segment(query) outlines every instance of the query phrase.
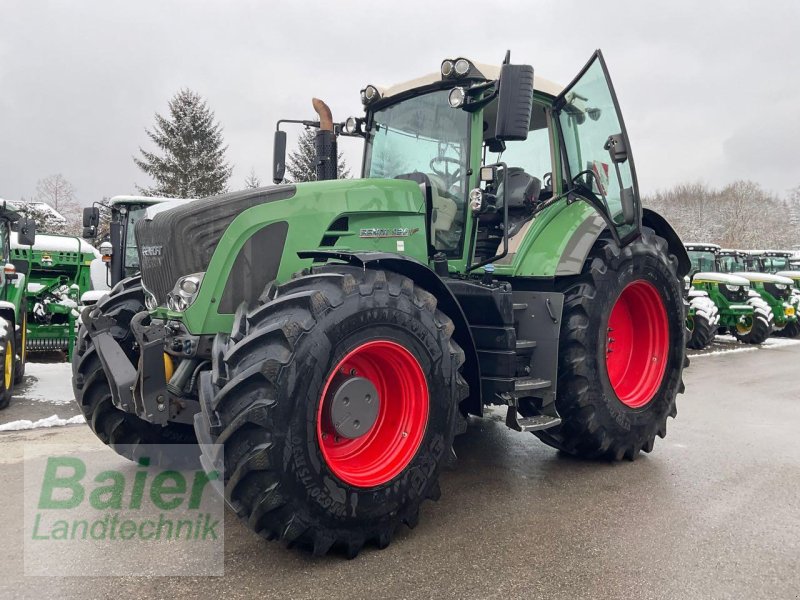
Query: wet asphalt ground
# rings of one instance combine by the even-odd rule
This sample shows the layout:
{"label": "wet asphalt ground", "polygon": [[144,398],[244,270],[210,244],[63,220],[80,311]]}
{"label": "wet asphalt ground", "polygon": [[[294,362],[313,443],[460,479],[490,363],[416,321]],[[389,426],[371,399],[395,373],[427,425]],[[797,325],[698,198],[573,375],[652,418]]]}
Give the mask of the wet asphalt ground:
{"label": "wet asphalt ground", "polygon": [[[720,337],[714,347],[694,359],[685,376],[688,392],[679,398],[677,419],[670,422],[666,440],[657,440],[654,452],[631,462],[613,464],[581,461],[560,455],[531,436],[506,429],[499,412],[473,422],[467,434],[457,439],[458,466],[442,474],[442,500],[424,505],[419,525],[412,531],[403,528],[387,550],[367,548],[352,562],[334,555],[321,559],[255,537],[228,512],[225,522],[224,577],[23,577],[23,448],[57,442],[65,448],[98,448],[99,443],[84,425],[0,434],[0,486],[4,518],[0,523],[4,552],[1,598],[382,598],[800,598],[800,367],[800,343],[780,341],[758,350],[745,349]],[[56,405],[41,412],[65,417],[75,414],[71,406]],[[179,564],[187,558],[176,554],[172,559]],[[0,423],[11,421],[4,410]],[[42,402],[30,402],[40,412]]]}

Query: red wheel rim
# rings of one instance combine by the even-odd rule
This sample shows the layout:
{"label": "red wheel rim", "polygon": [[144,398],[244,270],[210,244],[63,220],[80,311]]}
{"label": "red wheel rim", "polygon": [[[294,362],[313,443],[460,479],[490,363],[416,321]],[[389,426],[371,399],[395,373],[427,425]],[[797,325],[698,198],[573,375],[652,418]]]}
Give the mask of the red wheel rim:
{"label": "red wheel rim", "polygon": [[621,402],[631,408],[642,408],[653,399],[662,381],[665,372],[669,349],[669,331],[667,314],[663,300],[655,286],[645,280],[638,280],[626,286],[617,300],[609,316],[606,346],[606,368],[611,386]]}
{"label": "red wheel rim", "polygon": [[[428,418],[429,400],[426,378],[418,361],[406,348],[394,342],[381,340],[364,343],[348,353],[330,373],[323,388],[317,415],[317,433],[318,443],[326,463],[333,473],[343,481],[357,487],[374,487],[390,481],[406,467],[415,455],[424,436]],[[343,381],[352,375],[367,379],[375,386],[380,403],[376,420],[366,433],[354,439],[337,436],[331,417],[330,405],[334,394]]]}

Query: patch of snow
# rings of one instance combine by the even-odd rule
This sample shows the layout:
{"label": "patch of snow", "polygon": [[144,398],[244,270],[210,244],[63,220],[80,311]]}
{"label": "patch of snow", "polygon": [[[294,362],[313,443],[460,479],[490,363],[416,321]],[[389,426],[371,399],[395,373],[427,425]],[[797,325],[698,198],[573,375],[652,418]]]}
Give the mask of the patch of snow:
{"label": "patch of snow", "polygon": [[108,280],[109,270],[107,264],[100,258],[95,258],[90,265],[90,277],[92,285],[92,289],[95,290],[107,291],[109,289]]}
{"label": "patch of snow", "polygon": [[82,414],[66,419],[61,418],[54,414],[49,417],[38,420],[34,422],[29,420],[20,420],[14,421],[0,425],[0,432],[5,431],[14,431],[29,430],[39,428],[45,428],[85,423],[85,419]]}
{"label": "patch of snow", "polygon": [[45,288],[46,286],[43,284],[32,282],[31,281],[28,285],[28,290],[32,293],[36,293]]}
{"label": "patch of snow", "polygon": [[71,384],[72,371],[70,363],[39,363],[27,362],[26,367],[26,389],[22,390],[22,395],[30,400],[58,405],[68,404],[74,401],[74,396]]}

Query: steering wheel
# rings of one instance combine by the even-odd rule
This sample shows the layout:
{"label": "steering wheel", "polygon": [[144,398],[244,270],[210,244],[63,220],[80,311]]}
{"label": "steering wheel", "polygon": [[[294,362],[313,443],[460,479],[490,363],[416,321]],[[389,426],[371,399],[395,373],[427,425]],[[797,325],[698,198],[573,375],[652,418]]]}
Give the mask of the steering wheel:
{"label": "steering wheel", "polygon": [[552,188],[552,174],[553,173],[549,172],[544,174],[543,179],[543,189],[547,190],[551,190]]}
{"label": "steering wheel", "polygon": [[[451,157],[441,156],[432,158],[429,164],[431,171],[445,180],[447,188],[450,188],[459,179],[461,170],[461,163],[460,159]],[[447,165],[452,164],[458,166],[451,176]],[[435,165],[442,162],[445,166],[444,170],[439,170]]]}

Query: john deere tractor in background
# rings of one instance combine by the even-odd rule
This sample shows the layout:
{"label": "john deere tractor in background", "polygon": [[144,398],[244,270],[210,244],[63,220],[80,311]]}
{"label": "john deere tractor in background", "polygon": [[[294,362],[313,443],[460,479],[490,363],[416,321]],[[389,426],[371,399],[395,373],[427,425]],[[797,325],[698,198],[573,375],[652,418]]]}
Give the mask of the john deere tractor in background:
{"label": "john deere tractor in background", "polygon": [[20,270],[12,260],[10,243],[13,230],[20,241],[30,246],[35,243],[35,221],[22,216],[4,202],[0,206],[0,251],[2,255],[3,269],[0,275],[0,361],[2,365],[0,376],[0,409],[6,408],[10,403],[15,385],[21,383],[25,371],[26,353],[25,349],[26,327],[26,299],[25,294],[27,265],[20,265]]}
{"label": "john deere tractor in background", "polygon": [[[795,316],[800,315],[800,271],[794,269],[791,263],[793,252],[769,250],[765,251],[750,251],[745,259],[749,269],[792,279],[793,284],[789,301],[794,308]],[[784,328],[777,332],[776,336],[795,338],[800,336],[800,319],[787,322]]]}
{"label": "john deere tractor in background", "polygon": [[722,249],[718,255],[720,270],[727,273],[733,273],[748,280],[751,286],[751,292],[756,293],[768,306],[773,317],[773,324],[772,333],[779,331],[797,321],[797,314],[791,300],[793,281],[788,278],[777,275],[752,270],[747,266],[748,252],[732,249]]}
{"label": "john deere tractor in background", "polygon": [[[325,103],[314,100],[317,162],[317,182],[272,186],[199,200],[140,219],[135,228],[141,276],[121,280],[109,295],[82,313],[85,329],[73,362],[74,393],[90,427],[119,453],[135,459],[145,443],[203,442],[203,465],[224,472],[225,499],[247,525],[266,538],[309,547],[318,555],[334,547],[354,557],[367,541],[385,548],[400,524],[416,525],[422,500],[439,498],[439,470],[452,456],[453,437],[466,429],[468,415],[482,416],[487,405],[506,407],[506,424],[569,454],[590,458],[633,459],[667,434],[667,418],[675,416],[685,360],[685,316],[681,280],[691,267],[683,244],[665,219],[641,205],[630,145],[602,55],[599,51],[566,89],[540,77],[527,65],[484,65],[461,58],[444,60],[436,72],[389,88],[366,85],[360,94],[366,114],[335,124]],[[337,135],[361,136],[366,141],[361,180],[337,180]],[[275,135],[275,182],[283,181],[286,133]]]}
{"label": "john deere tractor in background", "polygon": [[[123,279],[139,274],[139,260],[134,233],[135,224],[142,218],[149,207],[166,203],[171,207],[190,201],[172,198],[121,195],[111,198],[107,207],[110,212],[109,237],[98,241],[98,247],[102,256],[101,260],[107,265],[106,277],[108,286],[113,287]],[[99,233],[101,216],[100,205],[96,204],[83,210],[83,239],[96,241]]]}
{"label": "john deere tractor in background", "polygon": [[11,260],[19,272],[24,269],[27,274],[27,284],[25,294],[27,328],[25,349],[27,353],[36,352],[64,351],[70,361],[74,343],[79,304],[95,291],[108,290],[102,278],[92,278],[92,262],[100,257],[98,251],[85,241],[75,236],[44,234],[37,235],[35,246],[21,243],[16,233],[12,233],[11,244]]}
{"label": "john deere tractor in background", "polygon": [[[752,344],[761,344],[768,338],[772,330],[772,314],[765,302],[755,293],[751,293],[749,281],[739,276],[719,271],[718,258],[720,246],[708,243],[688,243],[686,246],[692,266],[686,285],[687,299],[690,305],[687,325],[692,335],[687,345],[694,349],[701,349],[710,344],[716,333],[729,331],[742,342]],[[714,305],[714,310],[709,306],[709,302]]]}

